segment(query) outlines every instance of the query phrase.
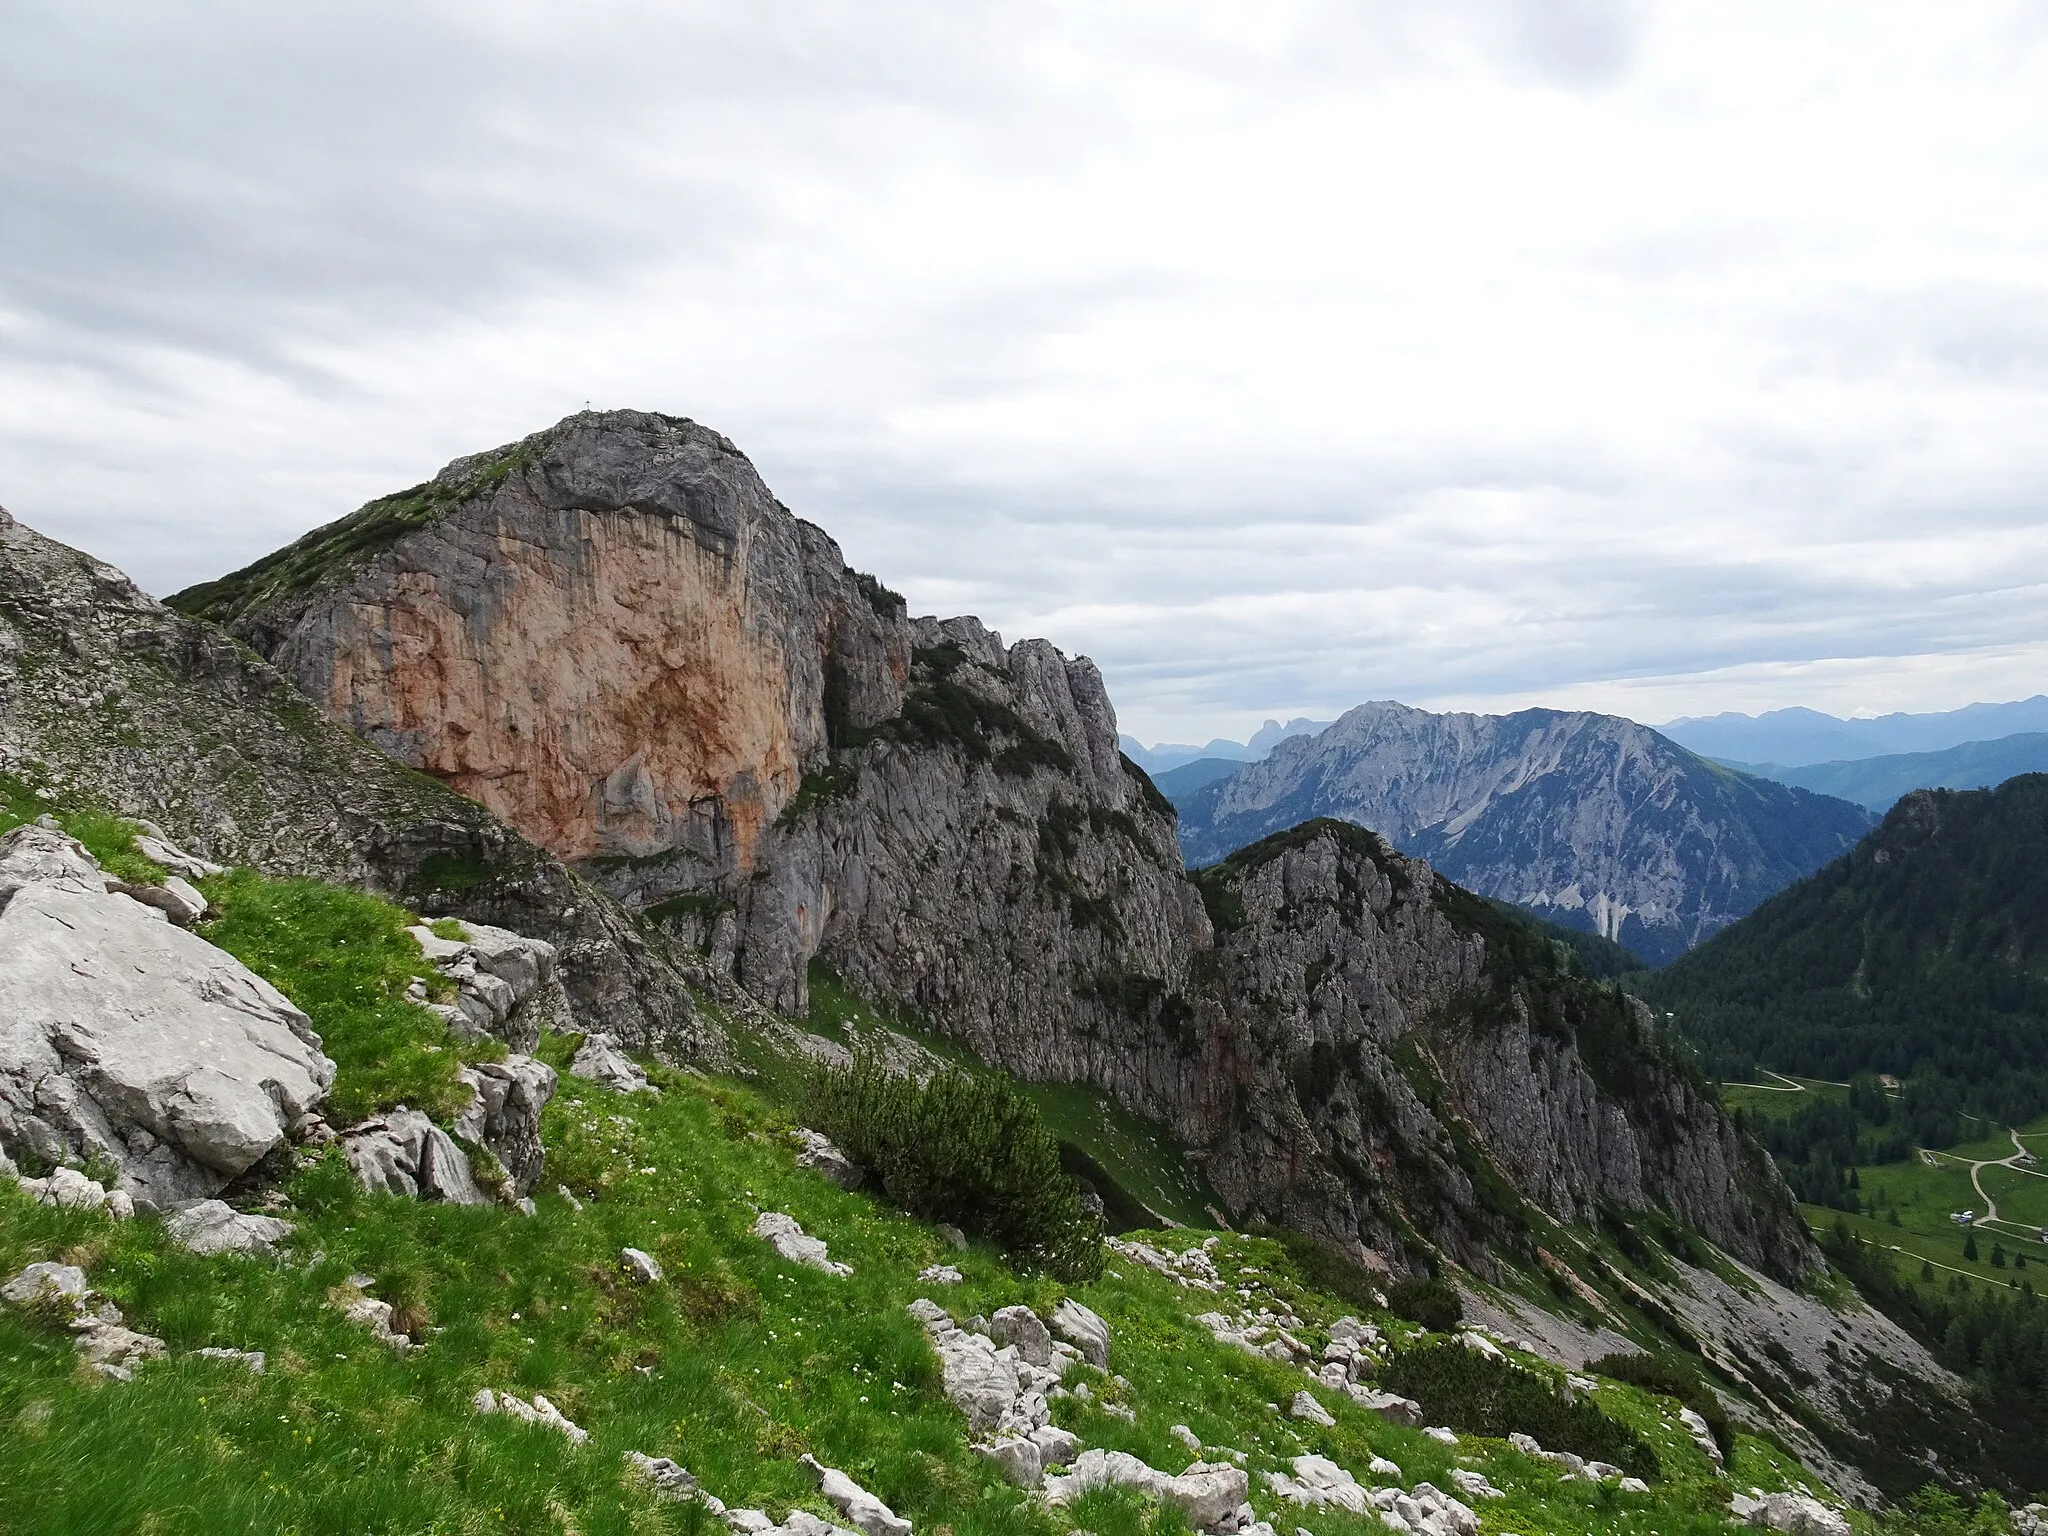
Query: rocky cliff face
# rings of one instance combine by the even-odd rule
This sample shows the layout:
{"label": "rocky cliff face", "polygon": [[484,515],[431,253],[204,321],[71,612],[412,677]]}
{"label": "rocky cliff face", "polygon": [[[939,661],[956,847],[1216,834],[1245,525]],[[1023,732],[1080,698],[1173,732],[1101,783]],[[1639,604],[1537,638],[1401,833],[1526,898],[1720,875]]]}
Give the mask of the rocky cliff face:
{"label": "rocky cliff face", "polygon": [[469,791],[780,1010],[801,1010],[814,959],[1023,1077],[1091,1082],[1178,1129],[1234,1208],[1300,1224],[1353,1247],[1413,1259],[1434,1244],[1485,1268],[1524,1205],[1577,1221],[1603,1202],[1668,1205],[1743,1257],[1791,1272],[1811,1253],[1781,1186],[1615,995],[1561,973],[1553,950],[1362,832],[1326,825],[1253,851],[1193,883],[1183,873],[1171,808],[1118,750],[1115,718],[1094,665],[1036,640],[1007,645],[972,619],[910,620],[886,590],[847,569],[831,541],[781,508],[730,443],[687,421],[614,412],[575,418],[507,450],[454,464],[427,487],[373,506],[232,577],[174,600],[248,638],[327,710],[408,762]]}
{"label": "rocky cliff face", "polygon": [[846,569],[830,539],[777,504],[746,458],[723,437],[688,421],[622,411],[578,418],[495,453],[457,461],[426,485],[371,505],[244,572],[174,597],[174,606],[220,622],[258,648],[332,717],[399,759],[433,775],[562,857],[667,865],[670,882],[687,888],[751,870],[758,841],[826,751],[828,714],[855,728],[897,713],[909,657],[902,602]]}
{"label": "rocky cliff face", "polygon": [[1653,964],[1668,961],[1853,845],[1871,825],[1862,808],[1711,765],[1649,729],[1617,717],[1536,709],[1505,716],[1433,714],[1391,702],[1354,708],[1320,736],[1284,741],[1267,760],[1179,796],[1182,840],[1191,864],[1207,864],[1274,831],[1323,815],[1372,827],[1472,890],[1531,908],[1551,920],[1622,943]]}
{"label": "rocky cliff face", "polygon": [[550,939],[562,954],[562,976],[581,1018],[639,1041],[669,1040],[700,1049],[712,1039],[694,1019],[682,979],[619,908],[475,803],[371,747],[312,707],[276,671],[216,629],[153,601],[117,570],[42,536],[0,511],[0,770],[40,789],[160,823],[182,843],[216,860],[378,887],[431,914],[459,912]]}

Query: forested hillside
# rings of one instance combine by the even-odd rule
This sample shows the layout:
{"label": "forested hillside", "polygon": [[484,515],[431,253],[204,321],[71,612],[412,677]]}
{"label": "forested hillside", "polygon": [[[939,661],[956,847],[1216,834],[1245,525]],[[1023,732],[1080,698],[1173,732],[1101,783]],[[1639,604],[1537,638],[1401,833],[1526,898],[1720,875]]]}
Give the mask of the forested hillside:
{"label": "forested hillside", "polygon": [[[1984,791],[1920,791],[1901,801],[1863,844],[1669,967],[1635,984],[1696,1043],[1711,1076],[1750,1080],[1760,1067],[1826,1080],[1864,1079],[1849,1104],[1814,1105],[1773,1149],[1784,1162],[1811,1162],[1820,1143],[1850,1140],[1865,1126],[1862,1155],[1832,1161],[1885,1161],[1871,1137],[1905,1148],[1957,1141],[1956,1116],[1967,1110],[2006,1124],[2021,1124],[2048,1109],[2048,776],[2035,773]],[[1877,1074],[1901,1080],[1896,1097],[1877,1092]]]}

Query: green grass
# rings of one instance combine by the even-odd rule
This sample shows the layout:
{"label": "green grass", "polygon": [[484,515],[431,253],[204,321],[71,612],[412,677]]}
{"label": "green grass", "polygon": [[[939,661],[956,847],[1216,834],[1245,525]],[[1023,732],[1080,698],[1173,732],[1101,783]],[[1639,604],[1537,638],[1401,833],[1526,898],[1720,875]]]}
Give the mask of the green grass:
{"label": "green grass", "polygon": [[138,853],[134,847],[135,825],[119,817],[97,810],[60,809],[11,775],[0,774],[0,834],[47,814],[55,817],[65,831],[86,847],[109,873],[134,884],[159,884],[167,872]]}
{"label": "green grass", "polygon": [[[1986,1167],[1982,1175],[1985,1188],[1998,1203],[2000,1223],[1974,1227],[1978,1255],[1973,1261],[1964,1254],[1966,1239],[1973,1233],[1949,1220],[1953,1212],[1972,1209],[1982,1219],[1987,1207],[1972,1185],[1968,1165],[1973,1160],[2003,1158],[2014,1151],[2011,1139],[2002,1128],[1975,1141],[1940,1150],[1937,1164],[1929,1166],[1918,1153],[1909,1161],[1858,1168],[1859,1198],[1875,1211],[1852,1215],[1817,1206],[1802,1207],[1810,1225],[1819,1230],[1843,1220],[1857,1237],[1893,1253],[1899,1278],[1923,1290],[1947,1290],[1960,1274],[1965,1284],[1979,1283],[2004,1290],[2023,1280],[2048,1289],[2048,1245],[2040,1242],[2040,1229],[2048,1223],[2048,1178],[2004,1168]],[[2022,1128],[2022,1138],[2036,1153],[2048,1153],[2048,1119]],[[2003,1246],[2009,1262],[2002,1268],[1991,1263],[1995,1244]],[[1933,1265],[1933,1279],[1922,1279],[1922,1261]]]}
{"label": "green grass", "polygon": [[[452,1208],[364,1194],[333,1151],[296,1173],[287,1189],[298,1230],[281,1263],[193,1256],[167,1241],[159,1224],[33,1206],[13,1187],[0,1188],[0,1275],[40,1257],[79,1261],[136,1326],[166,1338],[174,1356],[119,1386],[80,1370],[66,1336],[0,1307],[0,1533],[105,1533],[657,1533],[715,1529],[689,1508],[658,1503],[623,1471],[625,1450],[675,1457],[729,1504],[826,1513],[796,1461],[806,1449],[869,1485],[928,1536],[1058,1536],[1080,1522],[1100,1536],[1152,1536],[1181,1526],[1129,1493],[1099,1494],[1055,1513],[999,1481],[940,1392],[936,1359],[903,1306],[931,1293],[961,1317],[1021,1301],[1045,1310],[1070,1293],[1109,1320],[1114,1381],[1092,1377],[1097,1393],[1134,1410],[1131,1423],[1070,1398],[1055,1413],[1090,1446],[1127,1450],[1172,1471],[1191,1459],[1169,1432],[1176,1422],[1246,1455],[1259,1514],[1318,1536],[1379,1536],[1377,1520],[1276,1505],[1258,1474],[1314,1450],[1358,1471],[1376,1454],[1443,1488],[1458,1464],[1480,1469],[1510,1496],[1481,1508],[1486,1530],[1549,1536],[1598,1532],[1721,1533],[1728,1487],[1676,1423],[1676,1404],[1620,1383],[1601,1386],[1597,1404],[1653,1449],[1662,1477],[1646,1495],[1559,1481],[1555,1469],[1478,1435],[1447,1448],[1318,1389],[1337,1424],[1321,1429],[1278,1411],[1307,1383],[1301,1371],[1218,1345],[1191,1315],[1218,1306],[1291,1308],[1313,1348],[1337,1316],[1363,1309],[1308,1284],[1276,1240],[1222,1234],[1216,1260],[1239,1294],[1217,1298],[1113,1258],[1099,1280],[1075,1287],[1011,1268],[985,1244],[960,1254],[873,1191],[845,1192],[793,1163],[782,1077],[744,1083],[651,1067],[663,1097],[617,1096],[569,1077],[542,1122],[548,1160],[533,1218],[500,1207]],[[409,914],[364,894],[235,872],[207,884],[220,910],[210,933],[293,994],[312,1017],[360,1104],[399,1092],[416,1104],[452,1070],[454,1047],[401,993],[427,967],[402,931]],[[360,1271],[426,1343],[398,1357],[340,1318],[329,1295]],[[855,1269],[844,1279],[785,1264],[748,1232],[757,1209],[787,1210]],[[478,1388],[545,1394],[593,1435],[588,1447],[470,1409]],[[1744,1435],[1735,1446],[1736,1487],[1802,1481],[1776,1450]],[[628,1243],[657,1255],[666,1279],[644,1289],[623,1281],[617,1254]],[[265,1376],[191,1358],[206,1344],[267,1351]],[[934,1290],[914,1277],[936,1260],[959,1264],[966,1283]],[[815,1025],[853,1005],[826,988]],[[1168,1247],[1201,1242],[1204,1232],[1153,1234]],[[1416,1340],[1416,1329],[1380,1315],[1391,1336]],[[541,1053],[558,1060],[568,1040],[549,1036]]]}
{"label": "green grass", "polygon": [[464,1057],[503,1053],[496,1041],[459,1046],[438,1017],[404,998],[405,986],[417,977],[442,994],[448,987],[405,929],[417,919],[386,899],[309,880],[270,881],[247,870],[236,870],[201,883],[212,909],[200,927],[202,934],[270,982],[310,1016],[338,1070],[326,1116],[337,1125],[352,1124],[381,1109],[404,1103],[444,1121],[461,1110],[470,1096],[455,1076]]}

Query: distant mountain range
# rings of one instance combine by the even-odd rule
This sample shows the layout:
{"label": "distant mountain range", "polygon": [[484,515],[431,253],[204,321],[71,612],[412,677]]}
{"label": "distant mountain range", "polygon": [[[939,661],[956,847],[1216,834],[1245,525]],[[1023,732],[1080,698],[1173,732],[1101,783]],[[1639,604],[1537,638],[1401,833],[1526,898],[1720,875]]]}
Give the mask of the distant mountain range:
{"label": "distant mountain range", "polygon": [[1974,704],[1952,711],[1922,714],[1896,713],[1869,719],[1843,719],[1805,708],[1787,708],[1755,716],[1732,713],[1674,720],[1656,729],[1681,745],[1716,760],[1792,767],[1864,759],[1883,755],[1927,753],[2022,733],[2048,732],[2048,695],[2038,695],[2020,702]]}
{"label": "distant mountain range", "polygon": [[[1987,741],[1972,741],[1940,751],[1910,753],[1796,766],[1727,762],[1727,766],[1782,783],[1855,802],[1880,815],[1906,794],[1921,788],[1974,789],[1994,787],[2017,775],[2048,771],[2048,732],[2027,732]],[[1192,764],[1176,773],[1189,774],[1202,764]]]}
{"label": "distant mountain range", "polygon": [[1286,739],[1264,761],[1197,783],[1199,763],[1164,775],[1160,786],[1179,809],[1182,850],[1190,865],[1206,865],[1275,831],[1324,815],[1370,827],[1473,891],[1531,909],[1551,921],[1621,943],[1652,964],[1668,961],[1854,845],[1873,823],[1862,807],[1715,765],[1641,725],[1614,716],[1538,709],[1507,715],[1435,714],[1384,701],[1359,706],[1317,736]]}
{"label": "distant mountain range", "polygon": [[1118,737],[1122,752],[1155,777],[1201,759],[1234,764],[1263,760],[1281,740],[1314,734],[1326,729],[1331,722],[1298,717],[1285,723],[1270,718],[1244,743],[1218,738],[1200,746],[1164,742],[1150,748],[1128,735]]}

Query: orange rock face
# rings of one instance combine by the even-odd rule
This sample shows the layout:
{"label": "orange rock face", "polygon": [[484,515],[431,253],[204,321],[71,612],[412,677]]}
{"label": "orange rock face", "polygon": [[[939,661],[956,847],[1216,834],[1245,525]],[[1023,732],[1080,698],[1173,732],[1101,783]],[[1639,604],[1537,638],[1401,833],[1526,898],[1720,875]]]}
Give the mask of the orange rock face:
{"label": "orange rock face", "polygon": [[333,611],[326,707],[373,739],[410,744],[400,755],[473,798],[560,856],[643,855],[726,838],[732,868],[748,869],[759,830],[795,794],[805,749],[792,716],[790,655],[783,639],[749,625],[745,562],[704,548],[685,523],[626,512],[573,513],[579,561],[565,567],[558,548],[521,541],[501,522],[488,549],[487,594],[448,590],[449,576],[430,569],[401,570],[375,598],[357,591]]}

